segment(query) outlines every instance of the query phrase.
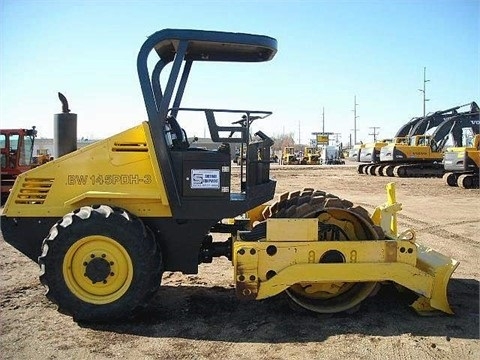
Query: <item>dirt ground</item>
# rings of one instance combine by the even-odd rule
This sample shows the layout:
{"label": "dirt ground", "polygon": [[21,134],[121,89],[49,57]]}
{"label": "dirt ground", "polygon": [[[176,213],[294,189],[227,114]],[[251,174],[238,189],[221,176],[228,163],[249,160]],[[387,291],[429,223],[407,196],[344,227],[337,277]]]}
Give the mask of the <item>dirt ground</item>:
{"label": "dirt ground", "polygon": [[[393,286],[384,286],[376,296],[368,299],[357,313],[348,315],[323,316],[293,312],[282,296],[259,301],[238,301],[234,294],[232,265],[225,258],[217,259],[211,264],[201,264],[198,276],[165,272],[160,290],[144,313],[131,321],[107,325],[80,324],[57,312],[55,307],[44,296],[44,291],[38,279],[39,267],[5,242],[0,240],[0,358],[5,359],[291,359],[480,359],[479,320],[480,191],[446,187],[440,179],[396,179],[398,201],[404,205],[399,217],[399,229],[414,228],[418,241],[460,261],[449,287],[449,300],[456,315],[448,316],[420,317],[410,309]],[[357,175],[353,165],[341,166],[273,166],[272,175],[277,181],[277,194],[308,187],[324,190],[352,201],[370,211],[385,201],[384,187],[392,178]]]}

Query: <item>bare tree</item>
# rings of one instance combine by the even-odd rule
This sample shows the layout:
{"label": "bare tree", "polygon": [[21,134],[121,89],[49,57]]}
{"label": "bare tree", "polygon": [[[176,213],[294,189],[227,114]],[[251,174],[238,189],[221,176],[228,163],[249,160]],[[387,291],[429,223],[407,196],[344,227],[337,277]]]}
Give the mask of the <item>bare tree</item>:
{"label": "bare tree", "polygon": [[275,151],[279,150],[281,151],[285,147],[293,147],[295,144],[294,138],[294,134],[292,133],[287,133],[289,134],[275,135],[272,137],[274,141],[273,150]]}

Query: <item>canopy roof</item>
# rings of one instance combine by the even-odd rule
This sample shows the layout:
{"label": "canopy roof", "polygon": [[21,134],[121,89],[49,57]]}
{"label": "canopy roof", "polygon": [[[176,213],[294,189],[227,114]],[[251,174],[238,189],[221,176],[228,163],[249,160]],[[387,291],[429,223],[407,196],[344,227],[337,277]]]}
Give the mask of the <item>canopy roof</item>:
{"label": "canopy roof", "polygon": [[174,29],[165,29],[152,34],[148,39],[150,43],[154,43],[154,49],[162,60],[166,63],[172,61],[177,52],[179,43],[183,40],[188,40],[188,45],[185,60],[202,61],[256,62],[267,61],[273,58],[277,50],[277,41],[273,38],[266,36],[241,33],[196,30]]}

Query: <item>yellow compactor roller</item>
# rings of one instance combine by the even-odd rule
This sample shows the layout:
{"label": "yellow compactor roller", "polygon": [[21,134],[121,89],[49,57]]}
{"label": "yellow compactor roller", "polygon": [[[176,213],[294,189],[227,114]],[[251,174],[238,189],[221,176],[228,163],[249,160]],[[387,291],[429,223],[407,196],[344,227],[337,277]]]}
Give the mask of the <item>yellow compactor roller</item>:
{"label": "yellow compactor roller", "polygon": [[[384,282],[393,282],[414,292],[419,297],[412,305],[421,313],[433,310],[453,313],[447,301],[447,284],[458,262],[416,243],[413,231],[397,233],[396,213],[400,208],[392,185],[388,186],[387,201],[370,216],[365,210],[326,192],[309,189],[282,194],[276,202],[265,206],[274,196],[276,182],[270,179],[270,148],[273,141],[261,131],[250,136],[250,120],[270,116],[269,111],[237,110],[180,107],[190,70],[196,61],[264,62],[272,59],[277,51],[277,40],[266,36],[223,32],[166,29],[153,34],[145,41],[138,55],[137,67],[149,121],[63,156],[19,176],[5,205],[1,225],[4,239],[39,264],[41,269],[40,279],[47,289],[47,297],[58,305],[60,311],[82,321],[109,321],[129,316],[146,304],[158,288],[164,271],[177,271],[189,274],[197,273],[199,264],[212,261],[213,257],[224,256],[232,261],[237,294],[240,298],[260,300],[285,292],[292,302],[313,312],[330,313],[354,310]],[[194,148],[176,118],[188,119],[194,112],[205,114],[212,140],[220,144],[217,151]],[[246,152],[239,179],[231,177],[230,144],[244,145]],[[249,120],[220,124],[218,114]],[[147,59],[152,52],[158,55],[158,63],[149,70]],[[225,234],[226,241],[213,241],[213,234]],[[160,73],[168,68],[165,85],[160,83]]]}

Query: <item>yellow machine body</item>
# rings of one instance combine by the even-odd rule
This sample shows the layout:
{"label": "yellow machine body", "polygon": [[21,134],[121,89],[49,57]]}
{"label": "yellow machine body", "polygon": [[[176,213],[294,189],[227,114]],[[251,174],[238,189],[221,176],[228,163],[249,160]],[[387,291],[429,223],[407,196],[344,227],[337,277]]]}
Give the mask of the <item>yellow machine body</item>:
{"label": "yellow machine body", "polygon": [[282,158],[282,164],[287,165],[296,165],[300,164],[300,162],[298,158],[297,158],[295,154],[294,147],[286,147],[283,149]]}
{"label": "yellow machine body", "polygon": [[17,215],[33,217],[40,216],[61,217],[67,213],[83,206],[98,203],[117,206],[128,210],[140,217],[165,217],[172,216],[166,193],[161,170],[156,164],[158,164],[149,131],[148,123],[144,122],[140,125],[106,139],[97,142],[26,172],[19,176],[4,208],[4,214],[13,217]]}
{"label": "yellow machine body", "polygon": [[[476,134],[472,139],[470,146],[456,147],[449,147],[445,149],[445,170],[452,170],[467,171],[469,170],[468,166],[470,165],[470,169],[478,171],[480,167],[480,134]],[[447,159],[447,155],[450,158],[452,159]]]}
{"label": "yellow machine body", "polygon": [[320,165],[322,160],[317,148],[313,147],[305,147],[304,149],[304,153],[303,158],[301,162],[301,164],[312,165]]}
{"label": "yellow machine body", "polygon": [[[277,49],[276,39],[265,36],[248,34],[176,29],[165,29],[151,35],[142,45],[136,62],[149,121],[43,164],[18,176],[4,208],[0,224],[4,240],[40,265],[40,282],[47,288],[46,295],[62,312],[82,321],[111,321],[128,317],[146,306],[159,287],[164,271],[176,271],[188,274],[197,274],[200,263],[211,263],[214,257],[225,257],[232,261],[237,294],[240,298],[263,299],[284,292],[301,307],[320,313],[332,313],[355,310],[364,299],[374,294],[380,283],[390,281],[409,289],[419,296],[413,307],[421,313],[437,310],[452,314],[447,298],[447,284],[458,262],[416,243],[415,234],[411,229],[398,234],[396,214],[402,207],[396,202],[394,184],[387,186],[387,202],[377,208],[371,217],[365,209],[329,193],[309,188],[282,194],[273,205],[276,182],[270,178],[270,150],[275,142],[261,131],[250,134],[251,122],[271,115],[270,111],[196,108],[182,108],[180,104],[193,61],[263,62],[272,59]],[[212,141],[220,146],[214,150],[195,148],[177,119],[192,112],[204,113]],[[230,145],[245,148],[245,162],[240,161],[239,176],[235,179],[231,172],[232,156]],[[284,148],[283,163],[298,164],[293,148]],[[227,126],[217,123],[217,114],[241,117]],[[167,67],[170,71],[166,87],[162,90],[159,73]],[[149,59],[153,51],[160,57],[150,74]],[[226,235],[226,241],[220,241],[212,235]]]}
{"label": "yellow machine body", "polygon": [[469,189],[470,188],[479,188],[480,151],[480,134],[477,134],[471,139],[471,143],[467,146],[461,147],[450,147],[445,150],[444,157],[444,168],[446,172],[443,177],[447,185],[452,186],[457,186]]}
{"label": "yellow machine body", "polygon": [[[337,241],[318,241],[318,219],[268,219],[267,224],[266,238],[258,242],[242,241],[234,241],[233,258],[237,296],[242,298],[263,299],[275,295],[298,283],[316,284],[317,288],[330,292],[344,283],[390,281],[407,288],[421,296],[412,306],[417,312],[423,315],[435,310],[439,310],[449,314],[453,314],[447,299],[447,287],[449,279],[459,263],[425,246],[417,244],[414,232],[410,230],[397,235],[396,213],[402,208],[396,201],[394,184],[388,184],[387,189],[387,202],[375,210],[372,219],[377,225],[381,225],[387,236],[387,240]],[[343,254],[344,263],[321,263],[322,255],[333,251]]]}
{"label": "yellow machine body", "polygon": [[[402,154],[404,157],[397,157],[403,161],[407,160],[410,161],[434,161],[436,160],[441,161],[443,157],[443,152],[439,152],[433,151],[430,145],[430,141],[431,137],[428,135],[415,135],[410,138],[409,144],[401,143],[396,143],[391,145],[393,154]],[[395,157],[394,160],[398,160]]]}

